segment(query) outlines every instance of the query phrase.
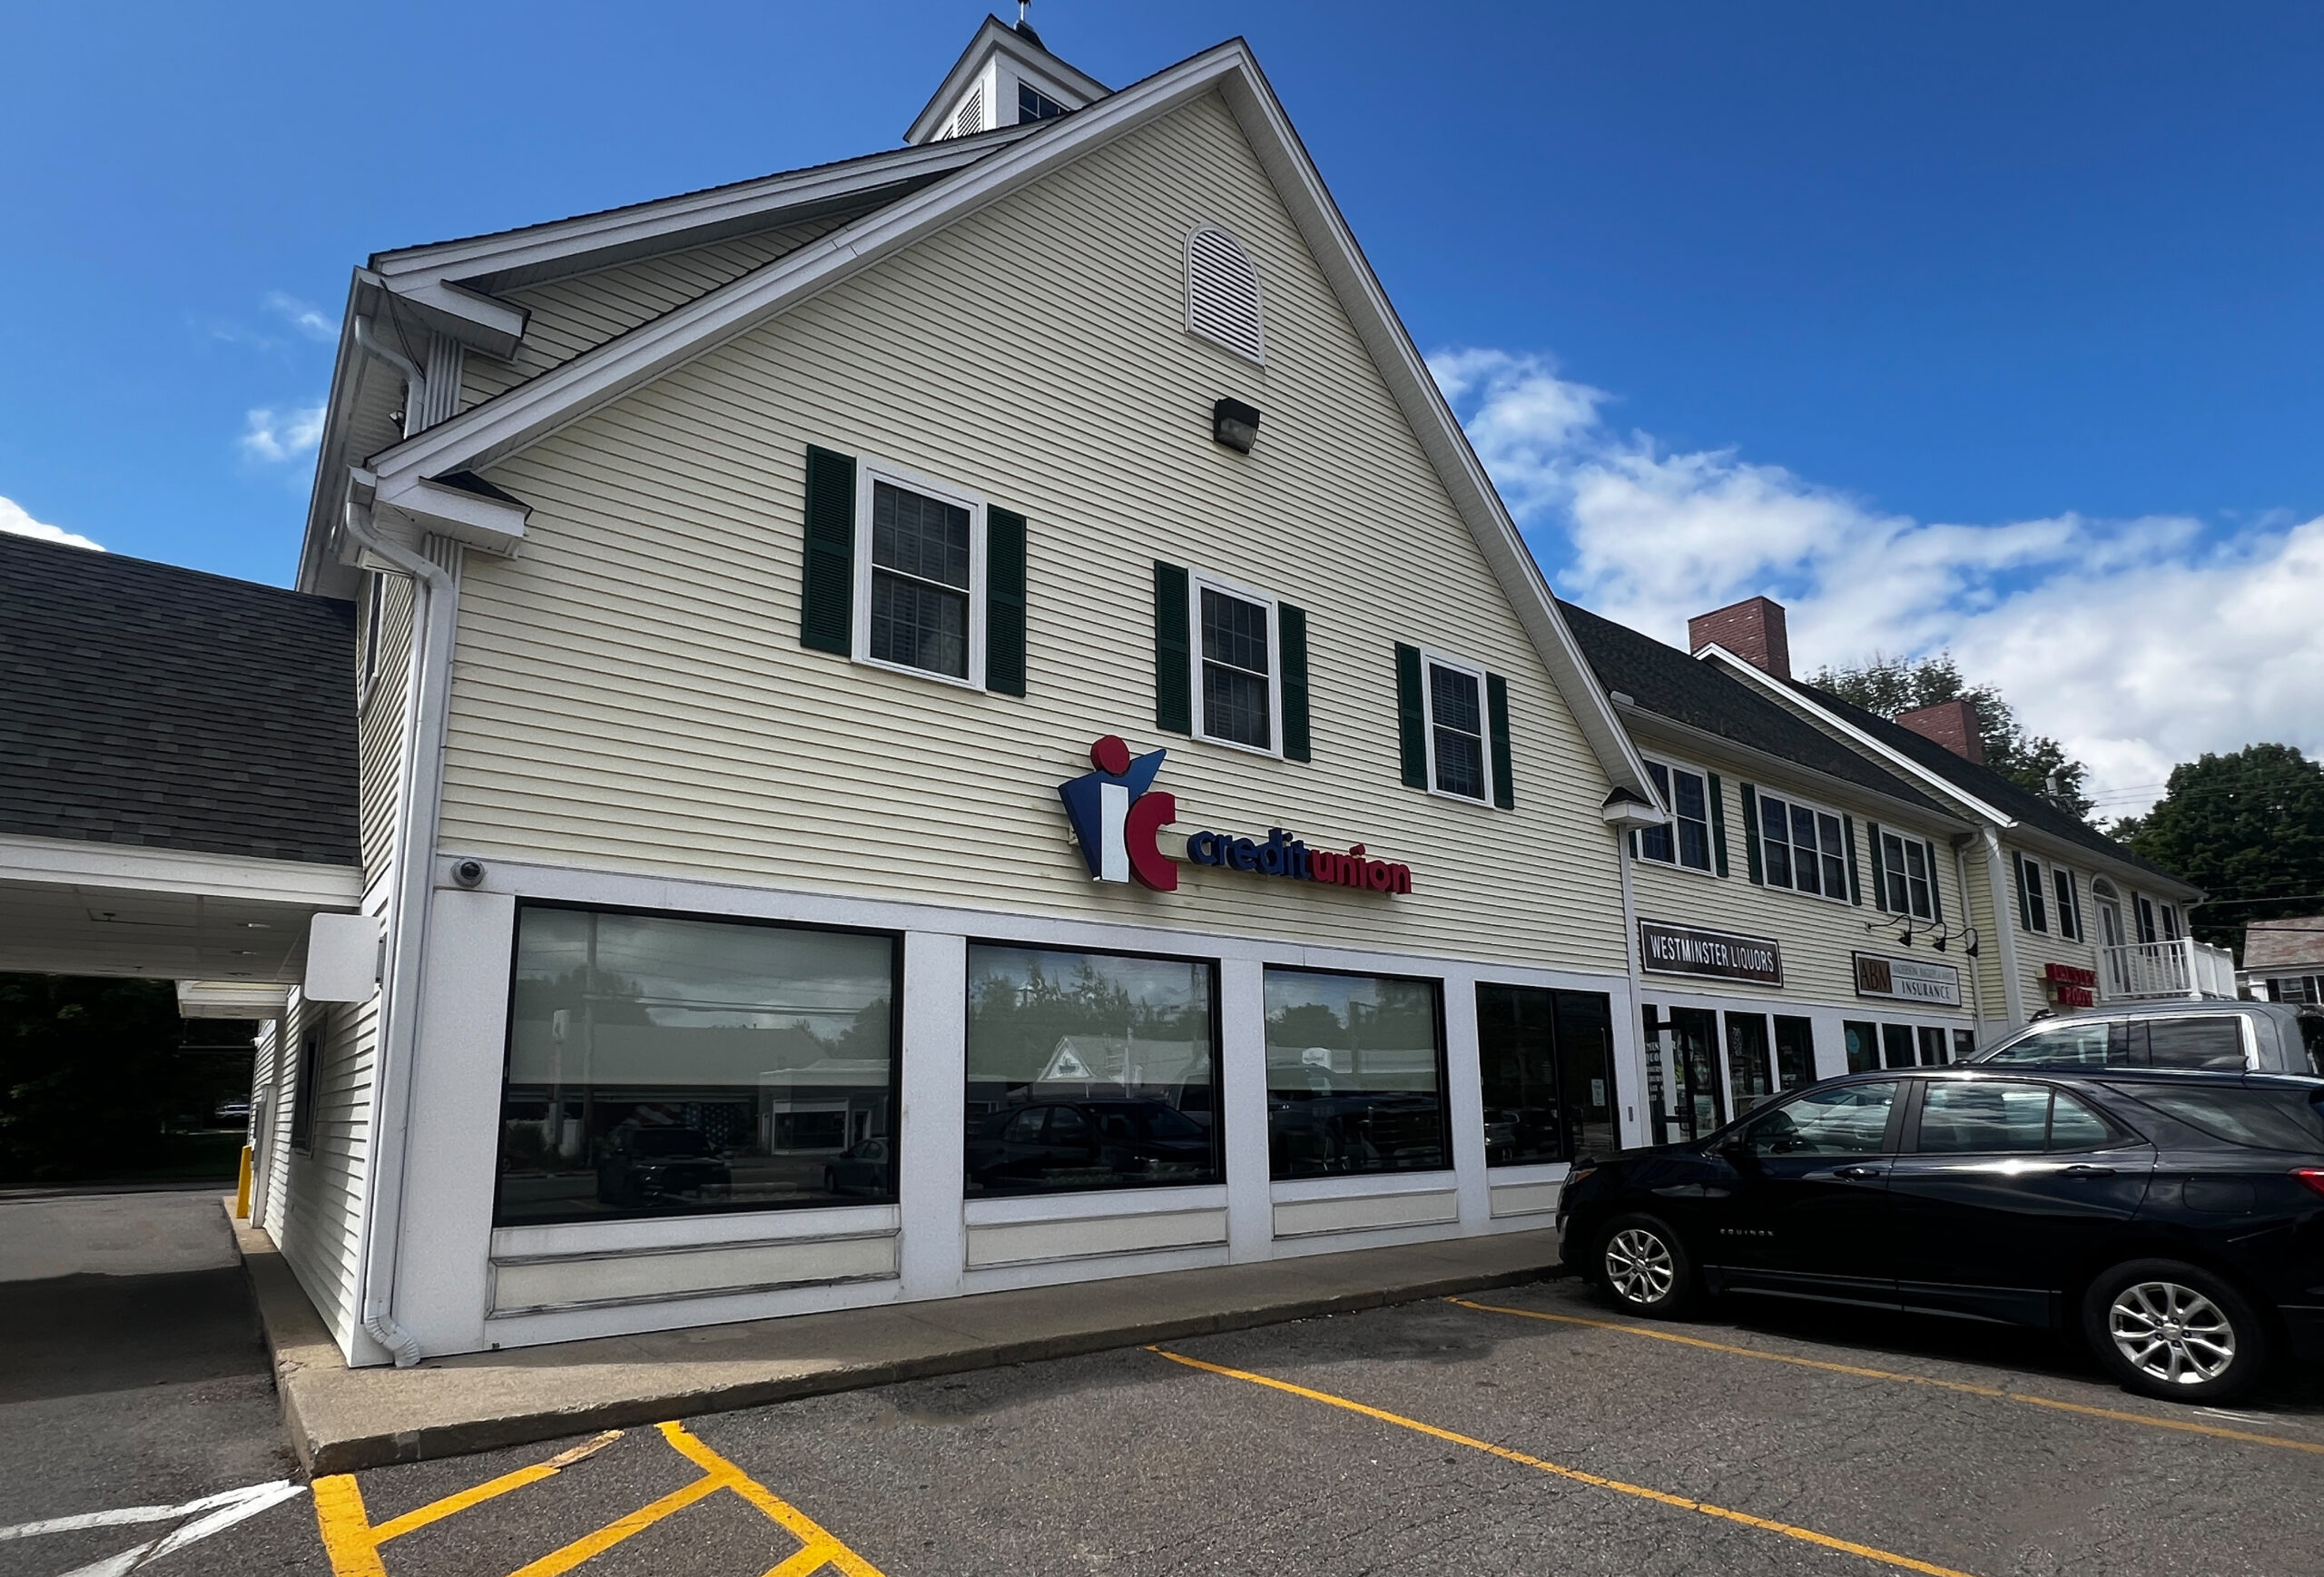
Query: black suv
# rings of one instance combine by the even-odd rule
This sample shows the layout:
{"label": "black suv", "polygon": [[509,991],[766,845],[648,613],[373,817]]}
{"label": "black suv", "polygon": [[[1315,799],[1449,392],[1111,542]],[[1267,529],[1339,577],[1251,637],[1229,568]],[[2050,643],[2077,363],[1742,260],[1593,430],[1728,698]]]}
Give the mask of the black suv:
{"label": "black suv", "polygon": [[2324,1361],[2324,1079],[2269,1074],[1970,1066],[1866,1072],[1822,1082],[1763,1107],[1707,1138],[1576,1164],[1558,1205],[1566,1265],[1637,1314],[1675,1316],[1702,1294],[1813,1300],[2082,1331],[2098,1357],[2128,1386],[2159,1396],[2210,1403],[2247,1390],[2278,1351]]}

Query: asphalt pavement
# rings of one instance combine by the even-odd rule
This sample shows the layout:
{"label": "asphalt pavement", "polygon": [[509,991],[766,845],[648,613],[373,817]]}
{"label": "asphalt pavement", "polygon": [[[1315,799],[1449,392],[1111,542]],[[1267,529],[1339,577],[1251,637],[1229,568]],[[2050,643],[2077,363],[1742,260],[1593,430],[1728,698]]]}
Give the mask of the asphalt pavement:
{"label": "asphalt pavement", "polygon": [[[0,1193],[0,1533],[31,1522],[192,1502],[281,1481],[293,1474],[254,1306],[212,1183],[192,1189]],[[0,1540],[0,1577],[51,1577],[151,1541],[199,1514]],[[197,1544],[164,1558],[187,1572],[203,1570]],[[312,1517],[301,1523],[284,1512],[269,1513],[311,1534]]]}
{"label": "asphalt pavement", "polygon": [[793,1402],[537,1446],[317,1480],[312,1495],[254,1516],[178,1556],[183,1571],[442,1577],[546,1577],[586,1563],[586,1576],[1029,1573],[2300,1573],[2324,1571],[2324,1385],[2314,1373],[2285,1377],[2238,1410],[2185,1408],[2124,1395],[2063,1340],[1870,1315],[1786,1311],[1660,1326],[1618,1316],[1570,1280]]}

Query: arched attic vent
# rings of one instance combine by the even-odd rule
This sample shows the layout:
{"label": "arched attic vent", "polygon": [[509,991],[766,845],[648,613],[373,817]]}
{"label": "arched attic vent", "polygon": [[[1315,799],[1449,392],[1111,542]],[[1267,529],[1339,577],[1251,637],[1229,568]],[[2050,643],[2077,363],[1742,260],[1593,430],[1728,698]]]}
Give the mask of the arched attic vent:
{"label": "arched attic vent", "polygon": [[1263,303],[1259,279],[1251,257],[1232,235],[1213,224],[1195,229],[1187,241],[1187,327],[1190,330],[1256,363],[1264,361]]}

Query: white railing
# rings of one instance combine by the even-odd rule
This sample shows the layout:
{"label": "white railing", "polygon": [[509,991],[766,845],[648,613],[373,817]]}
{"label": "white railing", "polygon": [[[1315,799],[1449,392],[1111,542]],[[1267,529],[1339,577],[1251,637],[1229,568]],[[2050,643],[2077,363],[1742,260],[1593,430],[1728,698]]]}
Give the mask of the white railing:
{"label": "white railing", "polygon": [[2100,949],[2100,995],[2106,1000],[2169,998],[2233,998],[2238,995],[2232,955],[2228,950],[2184,938],[2172,941],[2127,944]]}

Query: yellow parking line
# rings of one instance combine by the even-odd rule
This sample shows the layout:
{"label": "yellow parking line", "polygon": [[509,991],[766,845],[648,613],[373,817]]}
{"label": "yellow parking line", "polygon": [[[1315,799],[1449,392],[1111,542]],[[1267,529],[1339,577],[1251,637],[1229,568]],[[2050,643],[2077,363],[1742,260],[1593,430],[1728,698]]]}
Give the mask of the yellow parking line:
{"label": "yellow parking line", "polygon": [[622,1437],[622,1430],[609,1430],[543,1463],[520,1469],[435,1502],[379,1525],[370,1532],[374,1542],[381,1544],[484,1502],[550,1477],[606,1448]]}
{"label": "yellow parking line", "polygon": [[770,1491],[674,1421],[659,1426],[673,1447],[702,1467],[710,1478],[734,1492],[801,1540],[805,1548],[769,1572],[766,1577],[802,1577],[829,1563],[851,1577],[883,1577],[880,1572],[812,1519]]}
{"label": "yellow parking line", "polygon": [[723,1486],[715,1480],[704,1476],[519,1569],[509,1577],[556,1577],[715,1492]]}
{"label": "yellow parking line", "polygon": [[1635,1324],[1483,1304],[1455,1297],[1445,1300],[1466,1308],[1543,1321],[1610,1330],[1737,1356],[2019,1403],[2061,1412],[2212,1437],[2324,1455],[2324,1444],[2080,1404],[2006,1388],[1816,1359],[1705,1339]]}
{"label": "yellow parking line", "polygon": [[1539,1470],[1554,1476],[1787,1537],[1929,1577],[1970,1577],[1962,1572],[1805,1528],[1557,1464],[1531,1455],[1345,1398],[1256,1374],[1226,1367],[1150,1345],[1147,1350],[1184,1365],[1306,1398]]}
{"label": "yellow parking line", "polygon": [[351,1474],[335,1474],[314,1479],[310,1488],[320,1535],[335,1577],[385,1577],[357,1481]]}

